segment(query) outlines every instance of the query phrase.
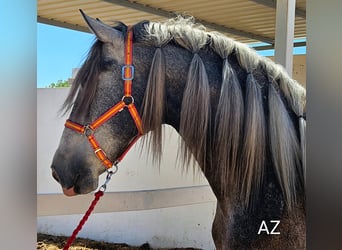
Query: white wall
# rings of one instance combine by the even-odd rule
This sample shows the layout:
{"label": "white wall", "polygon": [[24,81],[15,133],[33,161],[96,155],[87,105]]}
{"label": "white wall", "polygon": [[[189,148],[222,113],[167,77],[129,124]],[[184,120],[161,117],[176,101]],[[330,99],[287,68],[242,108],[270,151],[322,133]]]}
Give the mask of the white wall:
{"label": "white wall", "polygon": [[[193,176],[192,172],[182,175],[181,167],[176,161],[177,150],[179,137],[173,129],[165,126],[165,144],[161,167],[152,166],[144,150],[140,155],[140,146],[138,142],[132,149],[120,165],[118,173],[113,176],[106,193],[99,203],[95,211],[78,236],[110,242],[125,243],[133,245],[140,245],[147,242],[153,247],[192,247],[206,249],[215,249],[211,236],[211,226],[216,206],[216,200],[204,177],[199,173]],[[69,236],[88,207],[93,198],[93,194],[85,195],[72,198],[63,196],[59,185],[51,176],[50,164],[54,153],[58,145],[66,117],[58,116],[58,110],[65,99],[69,89],[37,89],[37,194],[38,232]],[[100,183],[104,182],[105,174],[100,179]]]}

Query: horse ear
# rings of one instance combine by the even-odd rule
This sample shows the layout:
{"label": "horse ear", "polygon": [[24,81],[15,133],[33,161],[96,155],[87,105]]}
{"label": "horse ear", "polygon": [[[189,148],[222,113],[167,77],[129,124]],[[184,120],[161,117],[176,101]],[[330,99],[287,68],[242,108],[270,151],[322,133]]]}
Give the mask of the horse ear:
{"label": "horse ear", "polygon": [[123,40],[123,33],[100,21],[101,20],[94,19],[88,16],[81,10],[80,11],[89,28],[96,36],[100,41],[107,43],[111,43],[115,44],[115,42],[119,39]]}

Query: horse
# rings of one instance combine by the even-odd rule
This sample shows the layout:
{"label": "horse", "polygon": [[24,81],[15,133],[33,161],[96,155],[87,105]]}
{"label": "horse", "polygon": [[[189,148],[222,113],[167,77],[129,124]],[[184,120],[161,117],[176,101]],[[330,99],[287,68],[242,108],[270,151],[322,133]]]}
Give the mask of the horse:
{"label": "horse", "polygon": [[157,164],[162,152],[162,124],[172,125],[182,138],[179,149],[185,169],[194,168],[193,159],[197,162],[217,198],[216,214],[212,226],[212,236],[217,249],[305,249],[306,226],[305,221],[305,175],[306,91],[300,84],[291,78],[283,67],[259,55],[249,47],[215,31],[209,31],[191,17],[180,16],[161,22],[142,21],[132,26],[119,22],[109,25],[86,15],[81,11],[86,23],[96,38],[77,76],[63,105],[62,110],[71,112],[51,165],[53,177],[59,182],[65,195],[70,196],[89,193],[97,188],[99,175],[118,162],[123,153],[141,136]]}

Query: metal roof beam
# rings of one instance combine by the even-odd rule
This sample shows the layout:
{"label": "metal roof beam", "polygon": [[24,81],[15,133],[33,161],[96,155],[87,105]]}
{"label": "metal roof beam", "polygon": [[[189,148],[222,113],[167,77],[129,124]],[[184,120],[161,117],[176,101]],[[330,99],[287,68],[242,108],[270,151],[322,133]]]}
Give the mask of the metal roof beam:
{"label": "metal roof beam", "polygon": [[[222,32],[229,33],[235,35],[252,39],[271,44],[274,44],[274,39],[267,37],[262,36],[249,32],[241,30],[238,30],[234,28],[220,25],[213,23],[212,23],[199,19],[196,18],[197,21],[202,24],[209,28]],[[173,17],[177,15],[177,13],[172,12],[161,9],[156,8],[141,4],[136,2],[132,2],[124,0],[103,0],[103,1],[114,4],[133,9],[151,14],[168,18]]]}
{"label": "metal roof beam", "polygon": [[50,19],[38,16],[37,21],[40,23],[57,26],[57,27],[61,27],[74,30],[79,31],[90,33],[91,33],[89,29],[86,27],[72,24],[55,20],[54,19]]}
{"label": "metal roof beam", "polygon": [[[276,9],[276,0],[249,0],[254,2],[271,8]],[[296,8],[295,10],[295,14],[298,18],[299,17],[306,19],[306,11],[304,11],[300,9]]]}
{"label": "metal roof beam", "polygon": [[[274,45],[262,45],[260,46],[254,46],[250,47],[258,51],[265,50],[270,50],[274,49]],[[295,42],[293,45],[293,47],[304,47],[306,46],[306,42]]]}
{"label": "metal roof beam", "polygon": [[196,19],[198,22],[209,28],[222,32],[229,33],[231,34],[249,38],[267,43],[272,44],[274,44],[274,39],[262,36],[252,33],[240,30],[235,29],[230,27],[219,25],[202,20],[198,19]]}
{"label": "metal roof beam", "polygon": [[293,66],[293,46],[295,23],[295,14],[296,0],[277,0],[276,13],[276,24],[275,47],[275,55],[274,59],[276,63],[283,65],[289,75],[292,76]]}

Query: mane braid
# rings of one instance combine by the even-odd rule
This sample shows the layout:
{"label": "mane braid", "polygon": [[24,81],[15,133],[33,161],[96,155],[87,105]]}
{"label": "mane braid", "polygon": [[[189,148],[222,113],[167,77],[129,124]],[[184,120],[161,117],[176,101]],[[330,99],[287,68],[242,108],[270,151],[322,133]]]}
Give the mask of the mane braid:
{"label": "mane braid", "polygon": [[152,151],[152,159],[154,163],[160,163],[162,150],[162,125],[164,117],[165,97],[165,70],[166,72],[165,56],[163,52],[163,48],[171,39],[171,35],[166,26],[160,23],[151,23],[144,23],[144,28],[146,32],[143,37],[146,44],[157,47],[155,51],[151,65],[146,89],[142,105],[142,118],[143,128],[145,132],[150,132],[148,135],[143,137],[143,145],[147,146],[148,151]]}
{"label": "mane braid", "polygon": [[272,154],[273,162],[275,166],[275,172],[281,187],[288,208],[290,208],[296,203],[296,184],[302,182],[304,178],[303,175],[304,174],[300,167],[300,148],[293,124],[279,95],[272,84],[269,84],[269,94],[268,98],[269,102],[269,127],[270,149]]}
{"label": "mane braid", "polygon": [[[269,109],[275,119],[272,123],[268,121],[270,129],[267,134],[274,139],[279,135],[274,135],[275,129],[288,130],[279,132],[283,135],[289,133],[292,139],[286,138],[286,143],[289,143],[286,156],[280,156],[287,159],[280,159],[279,155],[282,149],[278,147],[271,146],[271,154],[274,161],[278,161],[277,165],[274,170],[279,177],[278,180],[282,190],[285,201],[289,207],[295,205],[294,201],[295,199],[296,191],[293,185],[297,185],[301,187],[305,190],[305,182],[306,162],[305,158],[306,144],[306,122],[303,116],[306,102],[306,92],[304,88],[294,80],[290,78],[285,69],[280,65],[276,64],[268,58],[259,56],[255,51],[242,44],[224,36],[216,32],[210,32],[212,48],[223,58],[227,57],[234,50],[240,65],[247,72],[252,72],[259,66],[265,68],[267,77],[273,81],[274,86],[284,95],[287,105],[299,118],[299,128],[300,148],[298,148],[298,139],[296,136],[296,131],[288,116],[288,112],[285,108],[285,104],[278,98],[277,105],[269,103]],[[241,199],[247,204],[249,199],[248,196],[252,186],[258,186],[262,176],[252,178],[248,178],[248,171],[252,171],[253,166],[250,164],[251,170],[246,170],[243,190],[240,194]],[[250,114],[245,113],[245,129],[247,126],[247,122]],[[288,173],[291,177],[280,176],[281,171]],[[283,122],[287,121],[291,125],[284,128]],[[282,122],[279,121],[279,116],[285,116],[284,121]],[[258,190],[253,190],[253,197],[257,194]],[[290,165],[285,165],[289,163],[284,164],[284,161],[290,161]],[[286,177],[292,184],[286,183]],[[244,151],[248,148],[245,142]],[[246,100],[248,104],[251,100]],[[234,182],[238,184],[238,179]],[[247,91],[250,86],[247,85]],[[258,120],[263,123],[262,119]],[[243,164],[238,167],[242,168]],[[256,102],[261,104],[261,101]],[[294,161],[297,164],[293,165]]]}
{"label": "mane braid", "polygon": [[233,40],[223,36],[217,32],[210,32],[211,46],[216,53],[223,59],[222,76],[222,80],[220,96],[215,118],[214,143],[214,152],[216,152],[216,166],[217,171],[216,175],[221,179],[221,192],[223,195],[229,191],[236,193],[238,192],[236,183],[241,179],[241,167],[239,166],[241,151],[240,146],[242,139],[242,131],[244,115],[244,107],[242,90],[235,71],[234,71],[229,62],[228,58],[235,48],[235,43]]}
{"label": "mane braid", "polygon": [[162,124],[164,116],[165,96],[165,57],[161,48],[157,48],[154,55],[151,66],[144,98],[142,106],[142,118],[143,128],[145,133],[151,131],[150,135],[143,137],[144,144],[148,146],[148,151],[152,150],[152,157],[153,161],[160,163],[162,150]]}
{"label": "mane braid", "polygon": [[207,153],[206,149],[207,147],[207,143],[210,120],[210,95],[208,79],[203,62],[197,53],[195,53],[191,62],[188,74],[181,107],[180,122],[180,127],[179,131],[183,139],[181,146],[182,157],[186,166],[190,165],[191,153],[192,153],[199,164],[203,167],[203,171],[205,170]]}
{"label": "mane braid", "polygon": [[220,97],[215,118],[215,136],[214,150],[217,155],[217,165],[220,170],[218,173],[221,179],[221,189],[222,193],[227,192],[227,184],[236,182],[236,181],[241,179],[241,169],[239,165],[239,155],[240,141],[242,141],[242,129],[244,113],[244,107],[242,91],[235,72],[230,65],[227,58],[225,59],[223,64],[222,75],[222,84]]}
{"label": "mane braid", "polygon": [[[206,160],[211,159],[216,166],[216,175],[220,175],[221,187],[222,192],[228,192],[231,188],[235,188],[241,201],[248,207],[258,195],[261,188],[266,160],[266,146],[269,147],[275,172],[286,203],[290,207],[295,205],[296,187],[305,183],[305,138],[306,122],[303,117],[306,100],[306,90],[294,80],[290,78],[283,67],[266,58],[260,56],[246,45],[235,41],[217,32],[207,32],[203,26],[195,23],[193,18],[185,18],[180,16],[162,23],[155,23],[151,22],[145,25],[146,34],[145,39],[146,44],[157,47],[151,67],[147,89],[144,99],[143,118],[146,131],[151,131],[154,137],[147,142],[155,153],[160,154],[162,136],[159,127],[163,118],[163,106],[150,107],[152,103],[156,105],[164,105],[162,100],[165,96],[163,84],[158,83],[164,81],[164,76],[165,59],[162,52],[162,46],[172,41],[194,54],[189,69],[181,106],[180,123],[180,134],[184,139],[181,143],[180,151],[185,167],[189,167],[193,154],[205,172]],[[209,43],[210,47],[223,59],[221,92],[213,124],[213,140],[211,136],[211,123],[210,90],[207,73],[203,63],[197,52]],[[259,68],[264,69],[266,78],[270,79],[268,107],[264,107],[263,98],[260,85],[252,73]],[[237,74],[230,64],[228,59],[231,55],[235,56],[241,68],[247,73],[246,84],[246,92],[244,98]],[[299,117],[299,138],[297,138],[296,130],[290,117],[287,108]],[[269,110],[269,117],[266,121],[264,109]],[[157,112],[159,118],[149,116]],[[210,155],[212,146],[214,155]],[[280,93],[284,98],[280,98]]]}
{"label": "mane braid", "polygon": [[253,198],[256,198],[259,193],[263,177],[265,160],[266,130],[266,124],[260,87],[256,81],[252,73],[248,73],[246,81],[246,95],[244,131],[242,155],[240,167],[242,168],[241,185],[242,183],[240,197],[247,207],[252,204]]}

